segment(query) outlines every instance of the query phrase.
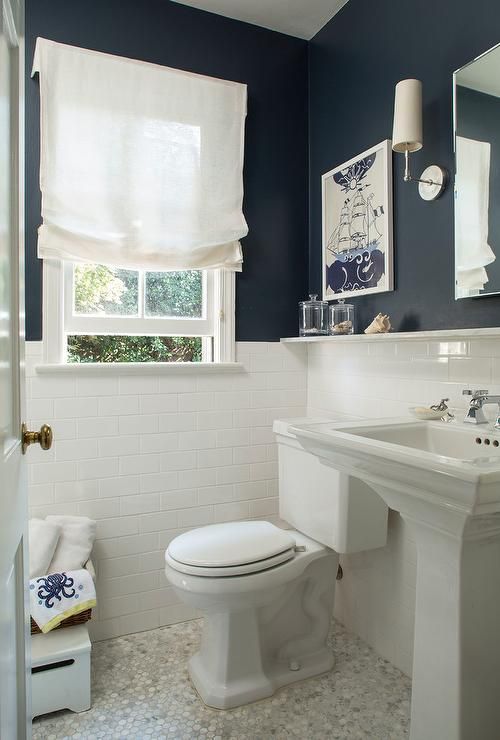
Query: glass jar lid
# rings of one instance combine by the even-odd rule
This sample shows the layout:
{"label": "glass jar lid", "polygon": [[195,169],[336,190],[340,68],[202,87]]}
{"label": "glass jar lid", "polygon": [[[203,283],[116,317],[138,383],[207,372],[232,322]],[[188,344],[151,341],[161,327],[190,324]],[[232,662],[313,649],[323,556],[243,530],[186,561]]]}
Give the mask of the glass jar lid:
{"label": "glass jar lid", "polygon": [[309,301],[301,301],[299,302],[299,306],[306,306],[313,307],[318,306],[316,307],[328,305],[327,301],[319,300],[317,298],[317,294],[309,294]]}

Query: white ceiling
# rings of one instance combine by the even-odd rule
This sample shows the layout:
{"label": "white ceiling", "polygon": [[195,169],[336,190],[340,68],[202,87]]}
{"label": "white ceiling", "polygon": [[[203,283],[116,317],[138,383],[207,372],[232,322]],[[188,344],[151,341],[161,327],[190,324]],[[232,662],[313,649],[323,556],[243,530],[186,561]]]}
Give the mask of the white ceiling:
{"label": "white ceiling", "polygon": [[346,4],[348,0],[173,0],[175,2],[263,27],[297,37],[309,40]]}

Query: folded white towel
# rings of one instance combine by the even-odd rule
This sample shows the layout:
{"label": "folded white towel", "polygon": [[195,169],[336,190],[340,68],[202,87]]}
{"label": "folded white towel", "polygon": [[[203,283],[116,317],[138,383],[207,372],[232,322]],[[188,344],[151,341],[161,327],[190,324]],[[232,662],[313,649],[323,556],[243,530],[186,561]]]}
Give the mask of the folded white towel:
{"label": "folded white towel", "polygon": [[55,522],[34,518],[29,520],[29,577],[32,578],[43,575],[49,572],[49,567],[55,552],[60,535],[60,526]]}
{"label": "folded white towel", "polygon": [[52,522],[60,526],[61,530],[60,537],[54,555],[47,572],[58,572],[82,568],[89,558],[96,535],[96,522],[86,517],[54,515],[46,517],[46,521]]}
{"label": "folded white towel", "polygon": [[30,609],[32,617],[42,632],[46,633],[57,627],[64,619],[96,606],[96,595],[94,583],[91,574],[85,569],[66,571],[59,573],[53,573],[30,580]]}
{"label": "folded white towel", "polygon": [[489,280],[485,267],[497,259],[488,242],[489,216],[490,162],[491,143],[456,136],[456,155],[457,167],[456,178],[455,239],[456,247],[457,287],[466,291],[481,291]]}

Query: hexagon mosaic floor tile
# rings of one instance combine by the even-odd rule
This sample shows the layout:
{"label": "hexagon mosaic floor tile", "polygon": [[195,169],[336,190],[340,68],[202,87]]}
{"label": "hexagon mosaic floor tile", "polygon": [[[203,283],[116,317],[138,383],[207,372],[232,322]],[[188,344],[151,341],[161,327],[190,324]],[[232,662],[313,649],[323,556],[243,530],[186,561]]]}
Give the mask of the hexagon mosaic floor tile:
{"label": "hexagon mosaic floor tile", "polygon": [[212,710],[203,704],[190,683],[186,669],[187,659],[198,647],[201,623],[197,620],[146,632],[95,643],[92,655],[93,677],[93,706],[90,711],[79,714],[63,711],[39,718],[33,722],[33,740],[62,740],[66,738],[85,740],[118,740],[129,738],[136,740],[230,740],[289,740],[293,738],[304,740],[402,740],[409,736],[410,680],[389,663],[376,655],[367,645],[334,622],[330,638],[337,662],[330,673],[280,689],[272,698],[228,711]]}

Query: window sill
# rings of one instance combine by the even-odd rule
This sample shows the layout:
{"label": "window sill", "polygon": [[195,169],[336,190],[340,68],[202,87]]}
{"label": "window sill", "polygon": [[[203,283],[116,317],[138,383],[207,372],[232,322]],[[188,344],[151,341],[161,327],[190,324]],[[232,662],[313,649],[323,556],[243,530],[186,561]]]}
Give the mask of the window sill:
{"label": "window sill", "polygon": [[238,362],[218,363],[177,362],[167,363],[80,363],[40,364],[35,367],[36,373],[40,375],[75,375],[90,376],[103,374],[108,375],[163,375],[196,374],[239,373],[245,371],[244,365]]}

